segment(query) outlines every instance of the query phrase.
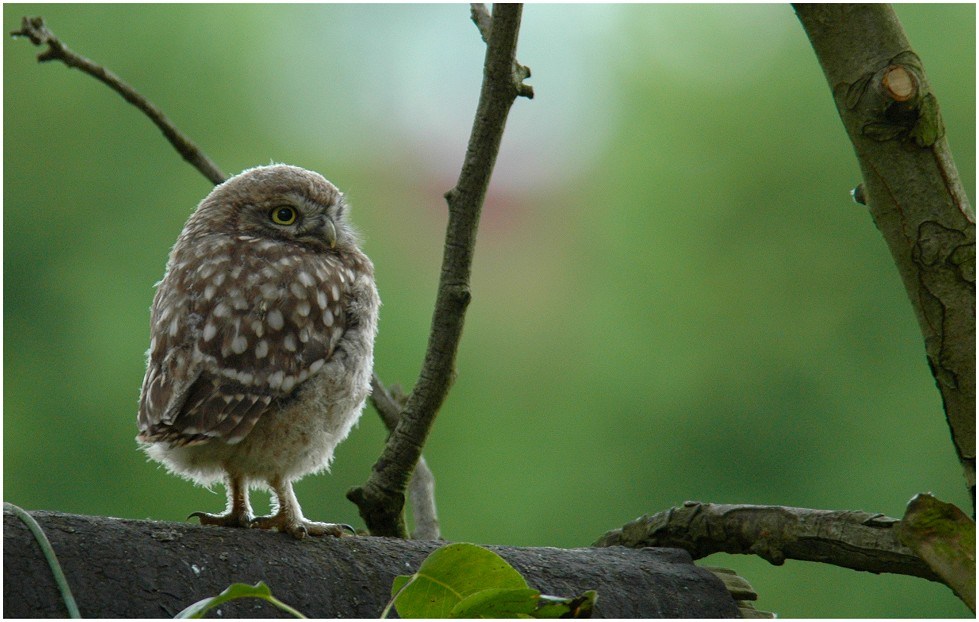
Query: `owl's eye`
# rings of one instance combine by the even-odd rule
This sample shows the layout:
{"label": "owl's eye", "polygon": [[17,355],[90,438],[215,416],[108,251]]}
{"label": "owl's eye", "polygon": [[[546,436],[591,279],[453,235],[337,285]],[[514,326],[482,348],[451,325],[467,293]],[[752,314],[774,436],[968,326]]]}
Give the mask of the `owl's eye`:
{"label": "owl's eye", "polygon": [[296,221],[298,215],[294,207],[287,206],[281,206],[271,209],[269,216],[273,223],[286,226],[291,225]]}

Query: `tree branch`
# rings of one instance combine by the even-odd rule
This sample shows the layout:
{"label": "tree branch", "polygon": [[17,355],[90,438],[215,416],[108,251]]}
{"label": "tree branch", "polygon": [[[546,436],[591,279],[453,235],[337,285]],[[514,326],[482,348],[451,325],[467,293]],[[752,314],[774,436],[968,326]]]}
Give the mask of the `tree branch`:
{"label": "tree branch", "polygon": [[898,20],[889,4],[798,4],[794,7],[823,69],[839,113],[856,153],[863,177],[861,195],[890,250],[907,291],[924,338],[928,362],[942,396],[946,418],[975,508],[976,375],[975,334],[975,213],[963,189],[947,143],[937,101],[929,85],[920,59],[915,55]]}
{"label": "tree branch", "polygon": [[[31,511],[48,537],[84,617],[98,618],[170,618],[190,604],[221,592],[232,583],[265,581],[277,598],[313,618],[376,618],[390,598],[393,577],[414,572],[426,556],[442,544],[437,542],[367,537],[309,538],[299,542],[284,534],[251,529],[213,527],[182,523],[121,519]],[[577,595],[592,588],[601,594],[594,611],[596,617],[629,618],[653,617],[716,618],[737,616],[738,607],[725,586],[714,574],[693,564],[687,552],[671,549],[654,550],[525,548],[488,546],[514,566],[534,588],[556,595]],[[65,617],[65,607],[46,561],[31,532],[17,516],[5,509],[3,519],[3,605],[6,618]],[[222,605],[222,618],[279,617],[280,612],[263,601],[248,599]]]}
{"label": "tree branch", "polygon": [[46,27],[42,17],[23,17],[21,29],[10,33],[13,37],[28,37],[35,46],[47,45],[48,49],[37,56],[39,63],[57,60],[62,62],[70,68],[76,68],[96,78],[117,92],[127,101],[145,114],[156,125],[179,154],[214,184],[222,183],[227,176],[154,105],[112,72],[86,58],[72,52]]}
{"label": "tree branch", "polygon": [[[435,498],[435,478],[422,454],[419,459],[408,486],[408,500],[411,506],[414,525],[411,539],[424,540],[440,540],[440,529]],[[400,386],[392,386],[390,390],[386,388],[375,372],[372,377],[372,386],[371,401],[390,433],[394,430],[400,418],[405,398],[400,393]],[[397,396],[391,394],[397,392]]]}
{"label": "tree branch", "polygon": [[366,483],[349,491],[347,497],[359,507],[360,514],[373,535],[406,537],[403,513],[404,494],[408,480],[421,454],[421,450],[452,382],[455,358],[462,331],[465,312],[471,297],[469,283],[479,217],[510,107],[517,96],[528,93],[521,81],[525,75],[515,71],[515,54],[522,8],[520,4],[498,4],[493,5],[493,21],[486,53],[482,88],[465,160],[456,186],[446,193],[449,215],[442,266],[428,346],[419,379],[410,395],[399,422]]}
{"label": "tree branch", "polygon": [[[471,15],[471,19],[478,29],[483,42],[488,44],[492,30],[493,18],[483,3],[470,3]],[[518,63],[515,57],[513,63],[513,72],[518,91],[518,95],[532,99],[534,94],[531,86],[523,83],[523,81],[531,76],[531,72],[529,68]]]}
{"label": "tree branch", "polygon": [[688,551],[695,560],[717,552],[757,555],[775,565],[781,565],[787,559],[820,562],[867,572],[902,574],[943,582],[914,552],[899,540],[896,527],[901,521],[883,515],[857,511],[834,511],[776,506],[734,505],[689,502],[650,516],[643,516],[602,536],[593,546],[674,547]]}
{"label": "tree branch", "polygon": [[483,42],[488,44],[491,30],[492,30],[492,18],[485,4],[481,3],[470,3],[471,13],[471,18],[478,29]]}

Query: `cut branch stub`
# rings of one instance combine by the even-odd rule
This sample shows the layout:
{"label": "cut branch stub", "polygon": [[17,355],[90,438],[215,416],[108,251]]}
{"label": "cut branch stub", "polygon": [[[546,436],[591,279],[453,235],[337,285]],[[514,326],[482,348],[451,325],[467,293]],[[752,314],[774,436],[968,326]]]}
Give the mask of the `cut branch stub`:
{"label": "cut branch stub", "polygon": [[885,71],[882,80],[882,85],[886,91],[895,101],[902,102],[908,101],[916,95],[917,91],[917,81],[913,74],[903,66],[899,65],[891,65]]}
{"label": "cut branch stub", "polygon": [[920,60],[912,51],[907,51],[890,60],[888,64],[876,72],[858,80],[848,87],[848,91],[847,102],[848,109],[855,110],[859,104],[865,88],[869,83],[874,83],[873,98],[878,98],[883,109],[879,114],[873,113],[862,129],[864,135],[877,141],[899,140],[908,148],[929,148],[945,135],[945,127],[941,117],[937,100],[928,87]]}

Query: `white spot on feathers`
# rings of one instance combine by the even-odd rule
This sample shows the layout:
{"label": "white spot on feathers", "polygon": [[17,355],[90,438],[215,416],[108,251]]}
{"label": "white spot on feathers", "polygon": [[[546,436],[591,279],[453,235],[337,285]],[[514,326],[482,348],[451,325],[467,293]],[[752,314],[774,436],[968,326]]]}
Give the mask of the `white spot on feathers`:
{"label": "white spot on feathers", "polygon": [[244,353],[247,348],[248,344],[247,339],[243,336],[238,335],[234,338],[231,344],[231,350],[236,354],[240,354]]}
{"label": "white spot on feathers", "polygon": [[270,327],[275,330],[281,330],[284,325],[284,319],[282,313],[278,309],[274,309],[269,311],[266,317]]}

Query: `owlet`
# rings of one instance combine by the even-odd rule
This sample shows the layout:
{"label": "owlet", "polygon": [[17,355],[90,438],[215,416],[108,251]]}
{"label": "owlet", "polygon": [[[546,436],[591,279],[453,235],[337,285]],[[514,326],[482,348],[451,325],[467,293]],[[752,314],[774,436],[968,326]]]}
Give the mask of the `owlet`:
{"label": "owlet", "polygon": [[[280,530],[301,539],[306,535],[341,535],[341,525],[305,520],[291,484],[305,475],[328,469],[335,449],[359,418],[370,387],[379,301],[370,260],[358,247],[358,238],[347,222],[348,207],[337,188],[317,173],[285,164],[250,168],[213,189],[190,216],[170,254],[164,278],[158,285],[151,309],[151,335],[147,369],[140,395],[137,438],[145,452],[172,472],[206,486],[222,480],[227,487],[228,507],[224,514],[193,513],[203,524]],[[269,488],[274,495],[273,515],[254,518],[249,501],[249,488]]]}

